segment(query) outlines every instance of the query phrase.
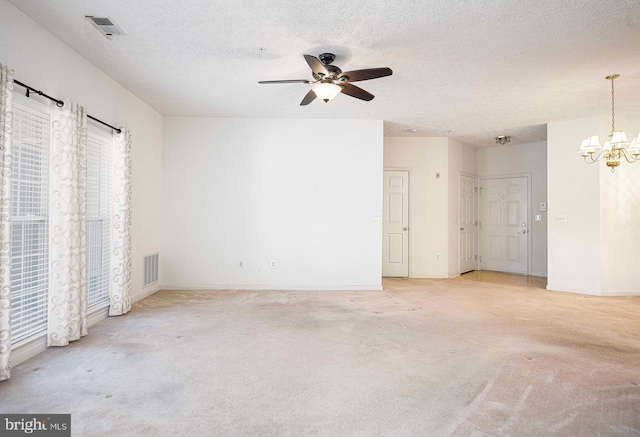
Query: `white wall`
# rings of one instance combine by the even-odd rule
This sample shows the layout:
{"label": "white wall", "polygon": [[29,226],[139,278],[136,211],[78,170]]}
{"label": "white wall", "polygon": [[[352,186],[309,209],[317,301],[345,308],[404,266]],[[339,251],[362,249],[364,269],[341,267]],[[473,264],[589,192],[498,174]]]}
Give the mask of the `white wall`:
{"label": "white wall", "polygon": [[[602,143],[608,137],[611,120],[609,114],[599,117],[548,124],[549,243],[549,289],[601,295],[640,295],[640,270],[637,263],[640,258],[640,164],[629,164],[624,160],[614,173],[602,162],[588,166],[576,152],[582,138],[598,132]],[[640,112],[617,112],[615,127],[635,136],[640,128]],[[554,218],[558,214],[567,214],[567,223],[558,223]]]}
{"label": "white wall", "polygon": [[[547,200],[547,143],[543,141],[534,143],[502,146],[482,149],[477,150],[477,168],[479,177],[496,176],[505,176],[527,174],[531,175],[531,191],[532,209],[530,214],[531,250],[531,275],[547,277],[547,234],[548,212],[539,212],[539,203]],[[537,214],[541,215],[542,221],[536,222],[533,217]]]}
{"label": "white wall", "polygon": [[[640,295],[640,163],[630,164],[624,160],[613,174],[604,164],[600,163],[600,234],[601,256],[601,295]],[[627,134],[637,136],[640,129],[640,113],[624,113],[617,111],[616,116],[616,129],[625,130]],[[606,138],[610,130],[610,117],[603,117],[601,121],[600,139]]]}
{"label": "white wall", "polygon": [[[587,165],[577,153],[580,143],[586,136],[598,131],[599,117],[593,117],[577,120],[549,123],[547,129],[547,141],[548,235],[548,282],[547,289],[600,295],[601,286],[600,261],[600,190],[598,165]],[[566,222],[557,222],[557,215],[566,215]]]}
{"label": "white wall", "polygon": [[[410,170],[410,177],[409,274],[411,278],[448,278],[448,238],[447,234],[448,214],[448,183],[447,179],[448,169],[448,139],[444,137],[385,137],[384,142],[384,168],[390,170],[397,169]],[[440,179],[436,178],[436,173],[440,173]],[[436,254],[440,254],[440,259],[436,260]]]}
{"label": "white wall", "polygon": [[460,275],[460,224],[459,220],[460,204],[460,175],[477,176],[476,149],[470,146],[451,139],[448,139],[448,145],[448,244],[449,248],[448,253],[448,278],[456,277]]}
{"label": "white wall", "polygon": [[[135,300],[157,289],[157,285],[143,290],[143,255],[160,251],[160,229],[163,119],[160,114],[136,97],[89,62],[4,0],[0,0],[0,62],[14,70],[16,79],[57,98],[69,98],[85,106],[89,114],[115,126],[127,126],[133,133],[133,225],[132,229],[133,247],[133,291]],[[16,85],[15,92],[23,92],[22,88]]]}
{"label": "white wall", "polygon": [[[234,119],[166,117],[165,123],[163,194],[162,285],[163,289],[381,289],[381,220],[373,220],[373,214],[382,212],[382,172],[383,126],[381,121],[327,120]],[[270,268],[270,260],[277,260],[277,269]],[[238,261],[243,261],[245,268],[238,268]]]}

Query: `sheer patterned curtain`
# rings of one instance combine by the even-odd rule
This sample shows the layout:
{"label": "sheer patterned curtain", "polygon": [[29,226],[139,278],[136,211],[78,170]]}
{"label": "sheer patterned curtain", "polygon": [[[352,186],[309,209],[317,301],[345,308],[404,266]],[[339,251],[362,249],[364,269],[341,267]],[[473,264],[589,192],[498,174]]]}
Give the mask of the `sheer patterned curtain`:
{"label": "sheer patterned curtain", "polygon": [[0,381],[10,379],[10,363],[11,341],[10,319],[11,301],[11,256],[10,243],[11,239],[10,222],[11,181],[10,181],[13,108],[13,71],[0,63]]}
{"label": "sheer patterned curtain", "polygon": [[131,202],[132,198],[131,177],[132,166],[131,157],[131,134],[129,130],[121,127],[121,133],[115,135],[113,151],[113,167],[112,178],[113,194],[112,198],[111,261],[112,276],[109,315],[114,316],[126,314],[131,309],[131,296],[132,292],[131,275],[132,264],[131,259],[131,229],[132,215]]}
{"label": "sheer patterned curtain", "polygon": [[50,250],[50,277],[47,346],[64,346],[73,341],[87,335],[87,263],[86,224],[87,164],[87,117],[85,108],[66,100],[63,108],[54,108],[52,112],[51,173]]}

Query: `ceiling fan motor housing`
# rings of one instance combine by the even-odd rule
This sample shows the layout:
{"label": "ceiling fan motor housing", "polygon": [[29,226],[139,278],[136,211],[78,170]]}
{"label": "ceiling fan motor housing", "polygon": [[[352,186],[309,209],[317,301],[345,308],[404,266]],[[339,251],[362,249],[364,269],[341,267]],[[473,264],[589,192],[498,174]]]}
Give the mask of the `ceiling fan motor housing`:
{"label": "ceiling fan motor housing", "polygon": [[315,79],[318,80],[328,79],[337,80],[338,76],[342,73],[342,71],[339,67],[332,65],[324,65],[324,66],[329,74],[326,77],[323,73],[319,73],[313,72],[312,74]]}
{"label": "ceiling fan motor housing", "polygon": [[323,53],[319,55],[319,60],[326,66],[332,63],[335,59],[335,55],[331,53]]}

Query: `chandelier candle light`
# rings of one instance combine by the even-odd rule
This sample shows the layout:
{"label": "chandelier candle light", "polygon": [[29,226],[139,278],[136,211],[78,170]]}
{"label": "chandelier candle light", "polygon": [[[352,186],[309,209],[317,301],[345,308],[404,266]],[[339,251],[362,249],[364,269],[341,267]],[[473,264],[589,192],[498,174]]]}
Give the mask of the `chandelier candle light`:
{"label": "chandelier candle light", "polygon": [[581,142],[578,152],[584,158],[585,162],[592,164],[604,158],[607,166],[614,172],[616,167],[620,165],[621,159],[623,156],[630,164],[640,159],[640,134],[629,143],[624,130],[615,131],[615,110],[614,87],[614,80],[621,76],[617,73],[606,77],[606,79],[611,81],[611,92],[612,126],[609,138],[601,147],[598,135],[591,135]]}

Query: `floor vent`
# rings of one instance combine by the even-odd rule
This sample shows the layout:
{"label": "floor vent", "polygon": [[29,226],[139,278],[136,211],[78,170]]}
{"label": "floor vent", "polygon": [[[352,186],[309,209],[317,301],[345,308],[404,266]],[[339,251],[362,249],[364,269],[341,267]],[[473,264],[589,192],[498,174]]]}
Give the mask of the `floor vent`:
{"label": "floor vent", "polygon": [[158,276],[159,267],[159,254],[158,253],[150,255],[144,257],[144,287],[151,285],[158,282],[159,274]]}

